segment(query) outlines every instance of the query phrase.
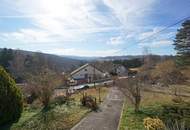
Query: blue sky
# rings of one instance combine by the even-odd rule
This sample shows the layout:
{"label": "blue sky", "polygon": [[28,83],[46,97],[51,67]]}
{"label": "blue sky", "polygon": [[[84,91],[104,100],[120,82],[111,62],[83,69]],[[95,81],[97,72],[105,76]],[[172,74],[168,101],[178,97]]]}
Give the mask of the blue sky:
{"label": "blue sky", "polygon": [[0,48],[4,47],[24,50],[37,51],[54,54],[63,55],[90,56],[103,56],[126,55],[136,55],[141,54],[144,47],[150,48],[151,53],[164,55],[165,54],[175,54],[172,43],[176,33],[177,28],[179,28],[180,24],[173,27],[147,40],[140,42],[143,39],[155,33],[173,23],[190,15],[190,0],[110,0],[31,0],[33,1],[25,0],[0,0]]}

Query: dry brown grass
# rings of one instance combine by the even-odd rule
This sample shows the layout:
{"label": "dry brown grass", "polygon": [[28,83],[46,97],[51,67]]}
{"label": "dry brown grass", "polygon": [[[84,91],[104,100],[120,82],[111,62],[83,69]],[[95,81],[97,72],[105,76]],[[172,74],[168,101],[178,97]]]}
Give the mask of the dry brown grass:
{"label": "dry brown grass", "polygon": [[143,87],[144,91],[149,92],[156,93],[160,93],[166,95],[170,95],[175,96],[175,93],[180,96],[183,97],[190,97],[190,85],[186,84],[182,85],[177,84],[179,85],[171,85],[168,87],[151,86],[146,86],[144,89]]}
{"label": "dry brown grass", "polygon": [[184,67],[186,68],[182,69],[182,73],[189,79],[190,79],[190,67]]}
{"label": "dry brown grass", "polygon": [[172,95],[168,95],[159,93],[149,92],[142,92],[142,104],[140,105],[145,106],[159,104],[163,104],[171,102],[171,101],[173,97]]}
{"label": "dry brown grass", "polygon": [[[156,88],[152,88],[151,87],[152,91],[144,91],[140,94],[142,94],[142,98],[141,105],[142,107],[158,105],[161,104],[159,105],[167,104],[171,103],[174,98],[176,98],[176,95],[174,95],[174,91],[175,87],[179,88],[177,90],[179,95],[183,95],[181,96],[179,96],[183,101],[190,102],[190,86],[186,85],[174,85],[169,87],[163,88],[164,87]],[[155,92],[158,91],[159,89],[159,92],[164,92],[162,93]]]}

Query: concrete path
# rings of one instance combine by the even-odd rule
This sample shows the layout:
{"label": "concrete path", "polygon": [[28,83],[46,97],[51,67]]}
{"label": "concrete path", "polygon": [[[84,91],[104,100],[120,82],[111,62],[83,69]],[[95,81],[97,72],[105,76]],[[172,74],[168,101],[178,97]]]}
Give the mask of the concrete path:
{"label": "concrete path", "polygon": [[123,102],[123,98],[122,94],[117,88],[113,87],[110,91],[103,104],[101,105],[100,110],[99,112],[93,112],[91,113],[77,124],[76,126],[71,129],[72,130],[117,130],[118,125],[119,123],[120,115],[122,110]]}

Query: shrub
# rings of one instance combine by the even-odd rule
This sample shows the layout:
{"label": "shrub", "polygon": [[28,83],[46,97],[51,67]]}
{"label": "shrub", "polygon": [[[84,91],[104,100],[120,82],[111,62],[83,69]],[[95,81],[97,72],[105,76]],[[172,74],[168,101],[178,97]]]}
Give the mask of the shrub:
{"label": "shrub", "polygon": [[146,129],[149,130],[164,130],[165,129],[165,125],[164,125],[163,121],[158,118],[151,118],[149,117],[144,119],[144,123],[143,123]]}
{"label": "shrub", "polygon": [[25,97],[26,102],[27,104],[31,104],[39,97],[34,93],[33,93],[30,95]]}
{"label": "shrub", "polygon": [[172,84],[183,84],[185,83],[187,79],[183,73],[182,74],[180,69],[176,67],[175,62],[172,60],[167,60],[163,62],[158,64],[157,65],[154,70],[152,70],[151,74],[151,78],[155,81],[153,82],[162,83],[162,86],[168,86]]}
{"label": "shrub", "polygon": [[33,74],[29,75],[27,79],[27,83],[29,88],[28,89],[30,94],[35,93],[36,97],[38,97],[42,104],[44,109],[47,109],[49,106],[50,101],[54,93],[54,89],[61,84],[61,76],[56,73],[53,71],[45,67],[43,68],[41,68],[41,69],[37,74]]}
{"label": "shrub", "polygon": [[9,74],[1,67],[0,68],[0,124],[16,122],[20,118],[23,108],[23,100],[21,92],[19,88],[17,88],[15,81],[11,78]]}
{"label": "shrub", "polygon": [[87,107],[93,110],[94,111],[96,111],[98,108],[98,106],[96,102],[96,98],[95,98],[91,96],[83,95],[83,97],[81,99],[81,103],[82,105]]}
{"label": "shrub", "polygon": [[175,124],[176,124],[180,127],[183,127],[180,125],[183,125],[186,129],[190,129],[190,104],[188,103],[183,102],[179,103],[175,103],[171,104],[163,105],[163,108],[162,117],[166,125],[170,127],[174,125]]}
{"label": "shrub", "polygon": [[61,105],[65,103],[66,103],[67,98],[64,96],[58,96],[53,99],[52,104],[56,104]]}
{"label": "shrub", "polygon": [[171,100],[175,103],[183,103],[184,102],[182,98],[180,96],[176,96]]}

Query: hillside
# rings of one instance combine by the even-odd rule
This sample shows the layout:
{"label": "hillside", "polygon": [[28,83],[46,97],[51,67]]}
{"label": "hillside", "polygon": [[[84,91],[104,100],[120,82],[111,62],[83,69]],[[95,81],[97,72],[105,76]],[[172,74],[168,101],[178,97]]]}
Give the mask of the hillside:
{"label": "hillside", "polygon": [[67,73],[80,66],[85,63],[84,61],[80,60],[73,59],[65,57],[63,57],[55,55],[47,54],[39,52],[34,52],[21,50],[5,49],[0,49],[0,65],[4,67],[6,70],[10,72],[15,79],[21,78],[22,80],[24,77],[24,73],[31,73],[39,70],[41,66],[45,66],[54,71],[58,73],[66,72]]}

